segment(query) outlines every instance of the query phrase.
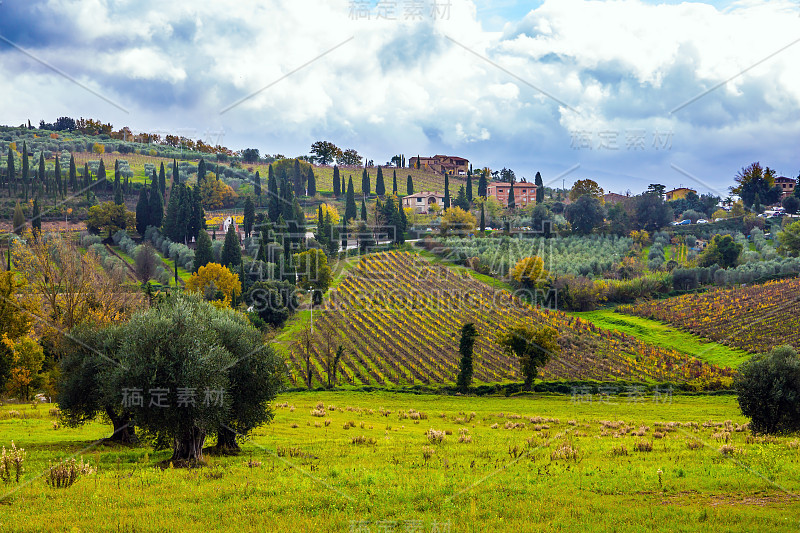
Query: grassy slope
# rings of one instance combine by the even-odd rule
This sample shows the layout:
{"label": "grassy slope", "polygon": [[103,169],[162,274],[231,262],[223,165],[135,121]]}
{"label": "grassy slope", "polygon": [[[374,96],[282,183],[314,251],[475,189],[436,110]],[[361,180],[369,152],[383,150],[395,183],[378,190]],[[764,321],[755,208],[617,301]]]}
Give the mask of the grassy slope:
{"label": "grassy slope", "polygon": [[472,269],[462,265],[458,265],[439,256],[429,251],[413,247],[412,251],[425,258],[435,264],[440,264],[447,267],[455,272],[460,273],[466,271],[472,277],[477,280],[498,290],[507,290],[513,292],[514,289],[508,283],[491,276],[479,273]]}
{"label": "grassy slope", "polygon": [[716,343],[704,341],[698,337],[671,327],[660,322],[638,317],[616,313],[610,309],[601,310],[574,314],[592,322],[600,327],[616,330],[635,336],[648,343],[677,350],[718,366],[724,366],[735,368],[748,359],[751,354]]}
{"label": "grassy slope", "polygon": [[[778,438],[774,444],[747,444],[747,432],[730,432],[731,443],[740,452],[729,458],[717,452],[722,443],[712,436],[723,428],[701,426],[704,421],[743,423],[733,396],[673,396],[671,403],[631,402],[616,397],[607,402],[574,403],[569,396],[541,395],[508,398],[419,396],[399,394],[326,392],[281,394],[273,423],[255,429],[239,457],[212,457],[205,469],[159,469],[156,463],[169,457],[170,451],[153,452],[149,447],[95,446],[94,441],[110,433],[109,426],[95,421],[79,428],[53,430],[47,405],[32,411],[29,405],[0,407],[0,435],[7,448],[12,440],[28,452],[22,484],[4,486],[0,530],[9,531],[61,531],[351,531],[360,524],[375,532],[385,520],[398,525],[389,531],[404,531],[408,521],[418,521],[423,531],[480,531],[798,531],[800,501],[785,494],[800,492],[800,450],[787,446],[792,438]],[[100,465],[99,472],[80,479],[69,489],[51,490],[40,476],[50,462],[74,455]],[[646,426],[646,437],[614,436],[615,430],[601,427],[605,420],[625,420],[630,427]],[[696,422],[698,428],[680,427],[655,440],[656,422]],[[565,442],[578,450],[578,462],[553,459],[552,453]],[[424,434],[428,427],[451,432],[442,444],[430,445]],[[399,420],[397,412],[412,409],[428,414],[427,421]],[[324,419],[309,415],[317,401],[337,409],[326,410]],[[653,452],[637,452],[632,448],[639,439],[653,443]],[[362,435],[376,440],[375,445],[353,445],[350,439]],[[553,419],[538,429],[527,417],[537,416]],[[473,442],[458,443],[460,430],[466,430]],[[506,422],[527,424],[524,429],[504,429]],[[611,449],[625,446],[628,455],[614,456]],[[20,410],[25,419],[7,417],[10,409]],[[457,422],[465,413],[476,413],[469,423]],[[508,455],[512,447],[524,452],[517,460]],[[422,452],[432,448],[432,457],[424,462]],[[277,449],[292,450],[294,456],[276,454]],[[688,442],[701,442],[700,449],[688,449]],[[342,429],[347,421],[355,422],[355,428]],[[381,416],[382,407],[392,414]]]}

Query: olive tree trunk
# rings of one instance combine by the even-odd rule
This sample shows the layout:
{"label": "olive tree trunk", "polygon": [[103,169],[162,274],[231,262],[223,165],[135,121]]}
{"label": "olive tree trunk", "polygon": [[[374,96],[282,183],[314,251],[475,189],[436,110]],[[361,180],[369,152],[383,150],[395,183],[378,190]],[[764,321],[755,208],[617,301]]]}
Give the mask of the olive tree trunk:
{"label": "olive tree trunk", "polygon": [[114,433],[106,440],[123,444],[135,444],[137,439],[134,426],[129,413],[118,414],[108,406],[105,411],[113,425]]}
{"label": "olive tree trunk", "polygon": [[206,437],[206,432],[194,426],[178,438],[174,439],[174,445],[172,461],[200,461],[203,457],[203,447]]}

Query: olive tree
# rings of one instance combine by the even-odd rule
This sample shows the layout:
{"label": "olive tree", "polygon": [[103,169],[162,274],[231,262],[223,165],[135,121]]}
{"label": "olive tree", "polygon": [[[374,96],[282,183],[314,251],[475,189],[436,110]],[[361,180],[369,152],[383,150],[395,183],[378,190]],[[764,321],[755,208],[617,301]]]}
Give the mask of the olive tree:
{"label": "olive tree", "polygon": [[75,423],[85,422],[101,412],[114,414],[115,435],[118,425],[134,420],[140,436],[151,442],[156,449],[173,448],[172,461],[191,461],[201,459],[206,438],[215,435],[219,449],[237,449],[236,439],[273,417],[268,404],[279,391],[285,366],[243,315],[230,309],[217,308],[196,295],[173,295],[151,308],[136,314],[125,324],[105,328],[86,326],[75,331],[72,337],[82,348],[69,355],[63,363],[59,402],[66,415]]}

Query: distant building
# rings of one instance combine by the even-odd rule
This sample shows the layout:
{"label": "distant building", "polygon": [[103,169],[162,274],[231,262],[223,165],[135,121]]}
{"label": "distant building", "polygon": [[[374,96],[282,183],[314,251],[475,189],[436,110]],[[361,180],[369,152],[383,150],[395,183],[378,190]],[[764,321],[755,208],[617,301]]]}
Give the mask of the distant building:
{"label": "distant building", "polygon": [[224,239],[227,233],[230,226],[232,225],[237,236],[240,242],[242,242],[244,238],[244,232],[242,228],[240,228],[233,216],[224,217],[214,233],[216,235],[221,235],[221,238]]}
{"label": "distant building", "polygon": [[691,192],[696,194],[698,191],[688,188],[681,187],[672,190],[665,193],[666,201],[670,201],[674,200],[683,199]]}
{"label": "distant building", "polygon": [[781,188],[782,192],[782,197],[786,197],[793,194],[797,183],[795,179],[783,176],[781,176],[775,179],[775,184]]}
{"label": "distant building", "polygon": [[603,198],[606,204],[614,204],[628,200],[630,197],[625,195],[614,193],[606,193]]}
{"label": "distant building", "polygon": [[[514,184],[514,198],[516,207],[523,207],[531,203],[535,203],[536,199],[536,191],[537,187],[534,183],[524,182],[518,182]],[[493,182],[487,185],[487,192],[488,196],[494,196],[504,207],[508,207],[509,195],[511,184],[506,182]]]}
{"label": "distant building", "polygon": [[402,204],[404,208],[413,208],[416,213],[424,214],[428,214],[430,206],[436,204],[443,208],[444,200],[444,195],[437,192],[421,192],[403,197]]}
{"label": "distant building", "polygon": [[410,158],[409,163],[411,168],[416,168],[418,161],[420,169],[428,169],[439,174],[466,175],[469,169],[469,161],[464,158],[454,156],[436,155],[432,157],[414,157]]}

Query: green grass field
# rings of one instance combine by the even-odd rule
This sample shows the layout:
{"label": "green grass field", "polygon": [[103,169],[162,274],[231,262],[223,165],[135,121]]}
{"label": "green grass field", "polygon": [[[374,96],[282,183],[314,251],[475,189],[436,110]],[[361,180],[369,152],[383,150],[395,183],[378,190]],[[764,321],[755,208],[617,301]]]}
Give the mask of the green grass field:
{"label": "green grass field", "polygon": [[648,343],[677,350],[712,364],[725,367],[736,368],[751,357],[751,354],[713,342],[705,341],[696,336],[679,330],[661,322],[614,312],[612,308],[590,312],[572,313],[601,327],[620,331],[627,334],[635,336]]}
{"label": "green grass field", "polygon": [[[8,448],[12,440],[27,452],[22,483],[1,486],[0,527],[2,531],[493,531],[796,531],[799,525],[800,441],[791,438],[753,439],[745,429],[733,396],[674,396],[667,402],[622,397],[574,399],[568,395],[529,395],[509,398],[424,396],[383,393],[310,392],[279,395],[273,423],[257,429],[235,457],[209,457],[205,467],[181,470],[160,464],[171,452],[97,444],[110,430],[98,421],[76,429],[56,428],[48,406],[8,405],[0,408],[0,442]],[[48,488],[42,476],[49,463],[68,457],[82,458],[99,468],[66,489]],[[445,432],[442,443],[431,443],[425,433],[430,429]],[[322,405],[322,416],[311,416],[317,405]]]}

